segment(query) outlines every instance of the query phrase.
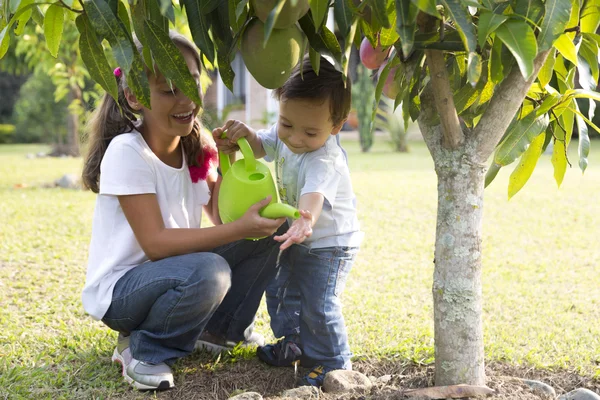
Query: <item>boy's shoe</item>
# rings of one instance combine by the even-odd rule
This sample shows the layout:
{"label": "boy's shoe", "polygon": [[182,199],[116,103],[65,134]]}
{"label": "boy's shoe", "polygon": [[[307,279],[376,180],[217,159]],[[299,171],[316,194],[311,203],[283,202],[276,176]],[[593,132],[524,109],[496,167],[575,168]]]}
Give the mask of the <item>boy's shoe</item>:
{"label": "boy's shoe", "polygon": [[[197,340],[195,346],[195,350],[204,350],[216,354],[232,350],[239,342],[229,341],[222,337],[218,336],[204,330]],[[241,347],[247,347],[260,346],[264,345],[264,337],[260,334],[252,331],[251,337],[241,342]]]}
{"label": "boy's shoe", "polygon": [[120,363],[122,367],[122,375],[126,381],[139,390],[166,390],[174,387],[173,375],[171,369],[165,363],[155,364],[147,363],[133,358],[129,346],[129,338],[119,334],[118,343],[115,349],[111,361]]}
{"label": "boy's shoe", "polygon": [[260,360],[270,365],[279,367],[286,366],[293,366],[296,361],[300,360],[302,355],[302,351],[295,341],[296,337],[292,336],[293,337],[286,337],[273,344],[266,345],[258,348],[257,351],[257,355]]}
{"label": "boy's shoe", "polygon": [[299,386],[311,386],[320,387],[323,385],[324,379],[327,373],[335,369],[327,367],[320,365],[313,368],[312,371],[303,377],[298,379],[297,384]]}

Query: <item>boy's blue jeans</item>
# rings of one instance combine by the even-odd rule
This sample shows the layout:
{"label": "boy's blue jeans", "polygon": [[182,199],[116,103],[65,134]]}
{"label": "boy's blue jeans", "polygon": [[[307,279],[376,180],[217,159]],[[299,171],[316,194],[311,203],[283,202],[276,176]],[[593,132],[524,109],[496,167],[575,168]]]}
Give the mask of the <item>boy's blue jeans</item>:
{"label": "boy's blue jeans", "polygon": [[[255,315],[266,287],[275,274],[275,263],[278,252],[278,247],[272,236],[258,241],[242,240],[219,247],[210,252],[193,253],[141,264],[129,271],[119,280],[114,288],[112,302],[102,321],[112,329],[130,335],[130,348],[134,359],[154,363],[165,362],[169,364],[193,351],[197,338],[204,329],[233,341],[242,341],[251,334]],[[285,223],[276,234],[281,234],[288,229]]]}
{"label": "boy's blue jeans", "polygon": [[348,274],[352,267],[358,248],[352,247],[333,247],[312,249],[302,245],[293,245],[282,254],[276,277],[268,286],[266,292],[266,300],[272,328],[275,337],[284,337],[299,334],[301,347],[308,362],[315,365],[322,365],[334,369],[351,369],[351,352],[349,346],[340,297],[344,289]]}

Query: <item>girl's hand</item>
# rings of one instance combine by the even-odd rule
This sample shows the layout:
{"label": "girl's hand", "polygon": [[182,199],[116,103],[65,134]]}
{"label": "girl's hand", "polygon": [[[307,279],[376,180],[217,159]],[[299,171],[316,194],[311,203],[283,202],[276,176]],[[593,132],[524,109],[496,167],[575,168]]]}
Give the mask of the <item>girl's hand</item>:
{"label": "girl's hand", "polygon": [[279,236],[275,236],[274,240],[284,243],[280,246],[280,250],[284,250],[294,244],[302,243],[304,240],[312,235],[313,216],[308,210],[299,210],[301,217],[293,222],[291,226],[285,234]]}
{"label": "girl's hand", "polygon": [[268,197],[253,205],[246,212],[240,219],[235,222],[239,224],[241,230],[246,232],[244,236],[249,238],[264,237],[272,235],[285,221],[285,218],[271,219],[262,217],[259,215],[259,211],[270,203],[271,196]]}

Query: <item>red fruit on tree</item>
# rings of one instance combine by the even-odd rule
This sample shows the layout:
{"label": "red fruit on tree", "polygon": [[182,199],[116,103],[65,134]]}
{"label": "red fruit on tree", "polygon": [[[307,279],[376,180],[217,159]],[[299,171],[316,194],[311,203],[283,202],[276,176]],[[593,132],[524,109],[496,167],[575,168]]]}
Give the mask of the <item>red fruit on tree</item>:
{"label": "red fruit on tree", "polygon": [[374,49],[366,37],[361,43],[359,54],[361,61],[366,68],[373,70],[379,68],[383,64],[389,53],[390,48],[383,49],[380,44]]}
{"label": "red fruit on tree", "polygon": [[[393,100],[395,100],[401,89],[401,80],[399,76],[398,79],[394,79],[399,68],[401,68],[401,64],[391,68],[384,84],[382,93],[387,97]],[[378,76],[380,77],[383,70],[387,64],[387,62],[379,67]]]}

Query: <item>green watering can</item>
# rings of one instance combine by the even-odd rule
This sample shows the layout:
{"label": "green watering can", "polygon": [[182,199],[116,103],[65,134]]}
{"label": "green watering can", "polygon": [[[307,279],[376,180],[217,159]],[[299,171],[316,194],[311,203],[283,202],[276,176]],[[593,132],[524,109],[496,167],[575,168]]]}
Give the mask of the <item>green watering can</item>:
{"label": "green watering can", "polygon": [[240,138],[237,143],[244,157],[231,165],[229,156],[219,151],[220,168],[223,176],[218,198],[219,213],[223,223],[228,223],[241,218],[250,207],[270,195],[271,199],[270,203],[258,212],[262,217],[274,219],[285,217],[297,219],[300,215],[297,209],[289,205],[278,202],[277,190],[270,171],[266,165],[255,159],[253,151],[246,138]]}

